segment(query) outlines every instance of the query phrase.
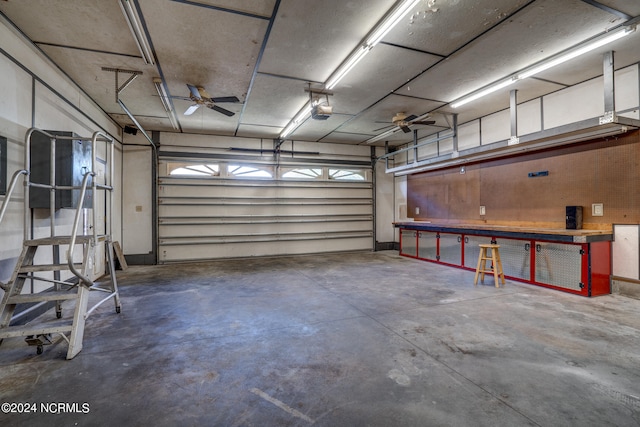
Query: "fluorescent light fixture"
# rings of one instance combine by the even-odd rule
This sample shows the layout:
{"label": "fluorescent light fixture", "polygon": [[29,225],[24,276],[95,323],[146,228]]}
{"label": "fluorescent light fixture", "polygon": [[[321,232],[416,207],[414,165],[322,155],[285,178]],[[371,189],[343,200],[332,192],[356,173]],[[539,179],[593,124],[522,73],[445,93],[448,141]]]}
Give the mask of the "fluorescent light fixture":
{"label": "fluorescent light fixture", "polygon": [[456,108],[485,96],[498,90],[508,86],[512,84],[518,80],[514,77],[513,77],[494,85],[492,85],[486,88],[467,97],[461,99],[451,104],[451,108]]}
{"label": "fluorescent light fixture", "polygon": [[376,25],[364,43],[361,44],[338,68],[325,83],[325,87],[330,90],[334,88],[341,79],[352,70],[357,63],[377,44],[381,41],[387,33],[405,17],[407,13],[413,9],[421,0],[403,0],[379,23]]}
{"label": "fluorescent light fixture", "polygon": [[291,134],[298,124],[294,122],[290,122],[289,124],[283,131],[280,135],[280,139],[283,140],[290,134]]}
{"label": "fluorescent light fixture", "polygon": [[405,17],[407,13],[415,7],[421,0],[404,0],[379,24],[376,27],[367,39],[366,44],[371,47],[375,46],[378,42],[382,40],[387,33]]}
{"label": "fluorescent light fixture", "polygon": [[367,54],[371,48],[370,46],[363,45],[353,52],[349,58],[339,67],[327,81],[325,84],[326,89],[330,90],[334,88],[341,79]]}
{"label": "fluorescent light fixture", "polygon": [[309,103],[305,105],[305,106],[298,114],[293,121],[296,123],[300,123],[302,121],[306,118],[306,116],[310,114],[312,109],[312,107]]}
{"label": "fluorescent light fixture", "polygon": [[525,70],[516,76],[520,79],[524,79],[556,66],[605,45],[628,35],[633,32],[636,28],[625,28],[625,29],[595,40],[575,50],[568,52],[541,64]]}
{"label": "fluorescent light fixture", "polygon": [[[393,10],[386,15],[384,19],[377,24],[363,43],[356,48],[349,56],[331,75],[324,85],[327,90],[332,90],[378,42],[401,20],[405,17],[407,13],[415,7],[421,0],[401,0]],[[289,124],[288,124],[280,135],[280,139],[283,139],[294,131],[299,125],[302,119],[311,112],[311,105],[307,104]],[[121,2],[126,2],[126,0],[121,0]]]}
{"label": "fluorescent light fixture", "polygon": [[151,65],[155,64],[154,58],[150,46],[140,19],[137,13],[135,5],[133,4],[133,0],[120,0],[120,6],[136,43],[139,49],[143,59],[146,64]]}
{"label": "fluorescent light fixture", "polygon": [[450,107],[456,108],[469,102],[473,101],[505,87],[517,81],[527,78],[558,65],[624,37],[634,32],[636,28],[633,26],[627,26],[622,29],[605,35],[590,41],[574,49],[561,54],[532,67],[526,69],[512,76],[508,79],[494,85],[492,85],[480,91],[452,103]]}
{"label": "fluorescent light fixture", "polygon": [[298,126],[302,124],[302,123],[312,111],[312,107],[309,102],[300,110],[300,111],[295,117],[285,128],[279,136],[280,140],[285,138],[295,130]]}
{"label": "fluorescent light fixture", "polygon": [[159,78],[153,78],[153,83],[162,103],[163,107],[167,113],[172,126],[175,130],[179,130],[179,126],[176,119],[174,109],[169,101],[169,97],[165,90],[162,80]]}

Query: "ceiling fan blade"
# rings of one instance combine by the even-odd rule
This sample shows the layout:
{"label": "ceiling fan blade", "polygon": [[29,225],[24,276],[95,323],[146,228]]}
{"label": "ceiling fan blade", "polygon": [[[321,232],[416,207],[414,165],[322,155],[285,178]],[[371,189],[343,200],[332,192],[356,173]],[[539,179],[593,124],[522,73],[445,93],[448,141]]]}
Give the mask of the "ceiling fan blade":
{"label": "ceiling fan blade", "polygon": [[223,114],[230,117],[235,115],[235,113],[231,111],[225,109],[216,105],[207,105],[207,107],[213,109],[213,110]]}
{"label": "ceiling fan blade", "polygon": [[216,103],[236,103],[240,102],[238,98],[235,96],[229,96],[227,97],[221,97],[211,98],[212,101]]}
{"label": "ceiling fan blade", "polygon": [[408,116],[403,119],[404,121],[409,122],[416,119],[419,116],[413,115],[413,114]]}
{"label": "ceiling fan blade", "polygon": [[190,84],[187,84],[188,87],[192,95],[195,99],[201,99],[201,96],[199,90],[198,92],[198,88]]}
{"label": "ceiling fan blade", "polygon": [[195,105],[191,105],[185,112],[184,115],[188,116],[192,114],[199,108],[199,104],[193,104]]}
{"label": "ceiling fan blade", "polygon": [[428,121],[415,121],[410,124],[427,125],[431,125],[435,124],[435,120],[432,120]]}
{"label": "ceiling fan blade", "polygon": [[390,125],[377,129],[373,130],[373,132],[377,132],[382,130],[384,129],[391,128],[396,125]]}
{"label": "ceiling fan blade", "polygon": [[408,133],[412,131],[411,130],[408,126],[402,125],[400,127],[404,133]]}

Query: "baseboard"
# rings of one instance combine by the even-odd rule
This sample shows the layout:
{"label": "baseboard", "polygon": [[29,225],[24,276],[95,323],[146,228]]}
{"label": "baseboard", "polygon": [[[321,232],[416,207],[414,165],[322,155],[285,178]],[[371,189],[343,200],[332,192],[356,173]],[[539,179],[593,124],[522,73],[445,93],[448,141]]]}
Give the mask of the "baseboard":
{"label": "baseboard", "polygon": [[630,279],[615,277],[611,280],[612,293],[637,299],[640,299],[640,282]]}

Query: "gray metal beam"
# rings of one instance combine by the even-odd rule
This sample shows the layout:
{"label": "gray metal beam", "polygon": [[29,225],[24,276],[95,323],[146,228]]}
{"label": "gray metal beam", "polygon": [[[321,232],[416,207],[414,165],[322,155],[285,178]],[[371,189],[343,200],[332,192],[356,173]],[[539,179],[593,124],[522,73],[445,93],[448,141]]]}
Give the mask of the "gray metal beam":
{"label": "gray metal beam", "polygon": [[614,51],[609,51],[603,54],[603,65],[604,87],[604,116],[615,115],[615,89],[614,66]]}
{"label": "gray metal beam", "polygon": [[517,136],[517,90],[510,90],[510,126],[511,132],[510,134],[512,138]]}

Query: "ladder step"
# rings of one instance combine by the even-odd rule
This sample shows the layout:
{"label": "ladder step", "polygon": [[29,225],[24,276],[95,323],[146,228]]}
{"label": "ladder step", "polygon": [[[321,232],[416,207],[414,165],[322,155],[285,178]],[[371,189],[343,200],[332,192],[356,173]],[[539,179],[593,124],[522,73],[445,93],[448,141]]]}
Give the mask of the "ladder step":
{"label": "ladder step", "polygon": [[[52,236],[54,237],[38,238],[39,239],[26,240],[23,242],[24,246],[30,246],[61,245],[70,244],[71,240],[71,236]],[[77,235],[76,238],[76,243],[80,244],[87,243],[93,239],[93,235]],[[97,235],[98,241],[104,241],[107,235]]]}
{"label": "ladder step", "polygon": [[[21,266],[18,273],[33,272],[43,272],[54,271],[69,270],[69,266],[65,263],[66,264],[51,264],[33,265]],[[82,268],[82,263],[77,263],[73,265],[78,269]]]}
{"label": "ladder step", "polygon": [[29,325],[11,326],[0,329],[0,339],[12,337],[17,337],[33,335],[40,335],[58,333],[71,332],[72,328],[72,323],[65,323],[57,322],[55,323],[37,325]]}
{"label": "ladder step", "polygon": [[8,299],[7,304],[16,304],[37,302],[48,301],[57,301],[72,300],[77,297],[77,291],[73,291],[57,292],[47,292],[31,294],[25,294],[10,296]]}

